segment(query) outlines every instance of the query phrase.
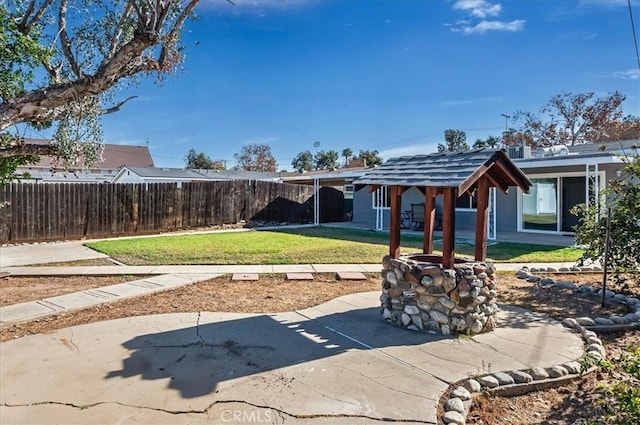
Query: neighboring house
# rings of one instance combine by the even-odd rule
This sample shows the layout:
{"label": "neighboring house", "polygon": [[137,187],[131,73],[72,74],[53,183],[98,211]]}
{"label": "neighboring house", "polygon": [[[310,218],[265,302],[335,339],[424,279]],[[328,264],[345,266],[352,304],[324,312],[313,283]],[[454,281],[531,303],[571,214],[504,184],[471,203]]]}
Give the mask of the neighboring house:
{"label": "neighboring house", "polygon": [[[511,148],[507,151],[518,167],[522,169],[533,184],[528,195],[519,190],[511,190],[508,194],[496,193],[491,200],[490,225],[490,237],[502,232],[526,232],[556,234],[573,234],[572,227],[578,223],[578,218],[570,213],[571,207],[587,201],[594,206],[601,191],[605,189],[609,180],[619,177],[625,165],[618,155],[638,153],[631,147],[640,145],[640,140],[579,145],[570,147],[558,146],[532,152],[527,148]],[[381,230],[389,227],[389,208],[387,188],[382,187],[371,193],[367,187],[354,193],[354,203],[353,220],[360,225]],[[457,229],[473,229],[475,225],[475,198],[466,193],[457,199],[456,224]],[[424,203],[424,195],[415,188],[411,188],[402,196],[402,211],[411,211],[411,204]]]}
{"label": "neighboring house", "polygon": [[178,183],[198,181],[211,181],[208,177],[201,174],[193,170],[188,170],[177,168],[134,167],[132,166],[123,166],[110,181],[110,183]]}
{"label": "neighboring house", "polygon": [[280,182],[279,173],[255,172],[246,171],[226,170],[191,169],[169,168],[139,167],[131,167],[127,166],[122,168],[110,181],[112,183],[167,183],[167,182],[178,183],[200,181],[218,181],[241,180],[256,180],[276,182]]}
{"label": "neighboring house", "polygon": [[[68,182],[107,182],[124,166],[149,167],[155,166],[147,146],[138,146],[105,144],[101,161],[89,167],[85,167],[82,163],[63,171],[55,162],[56,158],[41,156],[39,163],[18,167],[17,173],[28,173],[32,178],[23,180],[25,182],[49,183]],[[28,144],[49,144],[50,140],[40,139],[25,139]]]}

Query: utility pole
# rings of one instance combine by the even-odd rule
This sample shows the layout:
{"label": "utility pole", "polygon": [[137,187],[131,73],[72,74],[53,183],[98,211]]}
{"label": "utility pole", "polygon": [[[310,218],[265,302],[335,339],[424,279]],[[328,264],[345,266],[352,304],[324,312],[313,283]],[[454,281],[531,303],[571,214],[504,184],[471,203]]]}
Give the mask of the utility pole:
{"label": "utility pole", "polygon": [[508,131],[508,121],[511,117],[512,116],[502,113],[500,115],[505,118],[505,133],[509,132]]}

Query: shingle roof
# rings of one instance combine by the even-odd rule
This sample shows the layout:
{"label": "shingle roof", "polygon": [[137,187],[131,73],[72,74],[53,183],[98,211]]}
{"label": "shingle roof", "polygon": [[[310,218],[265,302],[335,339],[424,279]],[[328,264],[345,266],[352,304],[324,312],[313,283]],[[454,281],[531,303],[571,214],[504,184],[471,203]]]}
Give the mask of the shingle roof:
{"label": "shingle roof", "polygon": [[199,180],[206,180],[208,178],[192,170],[188,170],[177,168],[165,168],[143,167],[136,167],[128,166],[125,168],[141,177],[156,178],[186,179]]}
{"label": "shingle roof", "polygon": [[494,186],[498,186],[503,191],[510,186],[518,186],[527,192],[531,183],[524,173],[513,163],[504,150],[479,149],[464,152],[436,153],[427,155],[405,156],[390,159],[381,166],[374,169],[354,182],[357,186],[368,185],[383,185],[390,186],[446,188],[457,187],[460,194],[474,187],[480,177],[487,174],[494,180]]}
{"label": "shingle roof", "polygon": [[[154,163],[147,146],[115,145],[117,144],[104,144],[103,157],[103,161],[98,162],[90,168],[97,169],[118,169],[123,166],[154,167]],[[48,168],[52,167],[54,158],[51,157],[41,156],[39,162],[29,167],[41,167]],[[49,144],[51,140],[41,139],[34,139],[26,138],[25,142],[31,144]],[[82,168],[81,164],[80,166],[74,168]]]}
{"label": "shingle roof", "polygon": [[640,147],[640,139],[631,139],[633,140],[613,141],[615,142],[588,143],[571,146],[567,146],[570,152],[583,154],[590,153],[600,153],[604,154],[611,153],[615,153],[623,151],[630,151],[633,145]]}
{"label": "shingle roof", "polygon": [[223,170],[201,169],[187,169],[193,171],[212,180],[253,180],[276,181],[280,181],[280,172],[249,171],[239,170]]}

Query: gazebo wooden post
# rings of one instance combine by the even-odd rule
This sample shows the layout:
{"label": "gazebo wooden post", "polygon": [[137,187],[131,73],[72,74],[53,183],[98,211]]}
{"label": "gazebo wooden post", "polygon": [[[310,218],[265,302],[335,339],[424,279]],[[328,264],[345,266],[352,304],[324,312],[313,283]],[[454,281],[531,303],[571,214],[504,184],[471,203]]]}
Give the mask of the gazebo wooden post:
{"label": "gazebo wooden post", "polygon": [[435,200],[436,194],[435,189],[427,186],[425,196],[425,208],[423,242],[423,253],[429,254],[433,254],[433,235],[435,220]]}
{"label": "gazebo wooden post", "polygon": [[455,204],[457,188],[445,188],[443,192],[443,266],[448,269],[452,269],[455,262],[455,255],[454,251],[455,243]]}
{"label": "gazebo wooden post", "polygon": [[390,224],[389,251],[389,255],[395,258],[399,258],[400,254],[400,250],[401,206],[401,202],[402,188],[399,186],[390,186]]}
{"label": "gazebo wooden post", "polygon": [[489,182],[486,176],[478,180],[476,197],[477,196],[476,228],[475,239],[475,261],[486,261],[488,230],[489,200]]}

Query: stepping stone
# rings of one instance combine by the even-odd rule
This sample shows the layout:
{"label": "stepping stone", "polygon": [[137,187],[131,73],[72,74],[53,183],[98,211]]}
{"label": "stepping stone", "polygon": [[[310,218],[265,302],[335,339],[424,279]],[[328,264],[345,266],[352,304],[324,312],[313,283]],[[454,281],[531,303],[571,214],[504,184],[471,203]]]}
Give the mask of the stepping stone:
{"label": "stepping stone", "polygon": [[236,273],[232,275],[232,280],[235,281],[255,281],[259,280],[259,275],[256,273]]}
{"label": "stepping stone", "polygon": [[338,279],[343,280],[366,280],[367,278],[363,273],[359,272],[338,272],[337,275]]}
{"label": "stepping stone", "polygon": [[314,278],[312,274],[310,273],[287,273],[286,276],[287,280],[313,280]]}

